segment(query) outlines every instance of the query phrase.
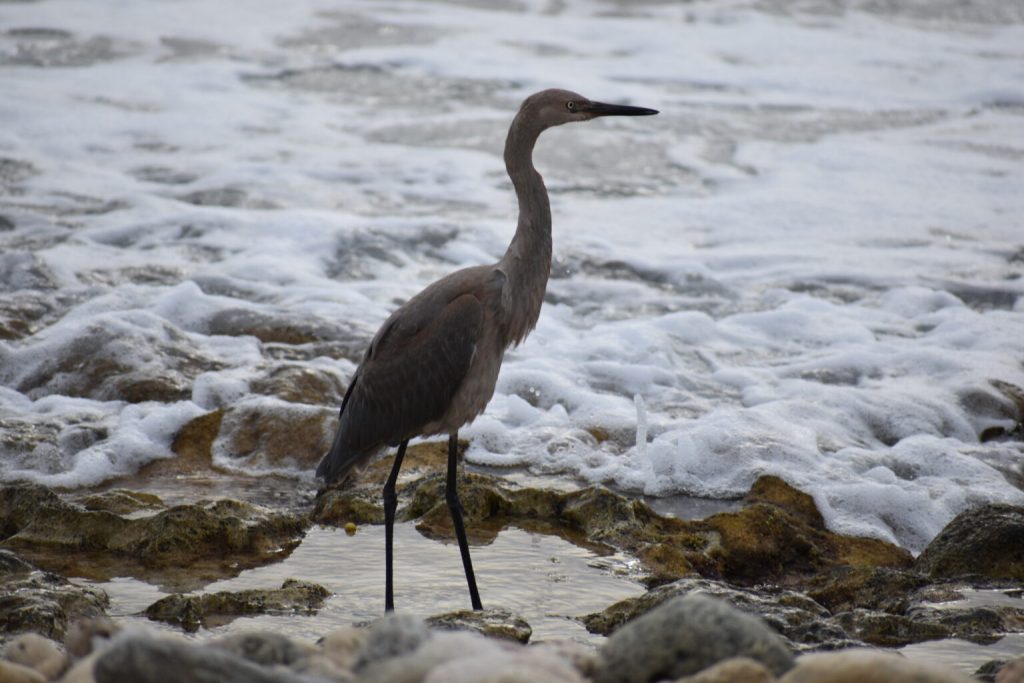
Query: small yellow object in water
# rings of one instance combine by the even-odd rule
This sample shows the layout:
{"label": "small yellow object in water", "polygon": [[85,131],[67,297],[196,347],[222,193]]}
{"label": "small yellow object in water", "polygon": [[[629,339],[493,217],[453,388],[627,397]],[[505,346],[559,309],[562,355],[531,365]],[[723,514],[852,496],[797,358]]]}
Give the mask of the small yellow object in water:
{"label": "small yellow object in water", "polygon": [[350,522],[345,524],[344,531],[350,536],[354,535],[357,529],[356,523]]}

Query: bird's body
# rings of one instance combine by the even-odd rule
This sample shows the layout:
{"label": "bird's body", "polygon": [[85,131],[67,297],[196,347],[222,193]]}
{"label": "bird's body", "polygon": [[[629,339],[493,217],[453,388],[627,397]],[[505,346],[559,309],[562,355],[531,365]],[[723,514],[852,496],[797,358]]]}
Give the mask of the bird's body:
{"label": "bird's body", "polygon": [[316,472],[329,483],[342,481],[385,446],[400,446],[384,492],[386,527],[386,609],[392,609],[391,542],[396,499],[394,487],[408,439],[445,433],[450,436],[447,493],[475,610],[481,607],[475,584],[455,486],[457,431],[482,413],[493,394],[505,349],[524,340],[537,323],[549,275],[552,249],[550,204],[543,180],[532,164],[532,151],[538,135],[549,126],[607,115],[644,115],[658,113],[653,110],[592,102],[577,94],[562,90],[545,90],[526,99],[512,123],[505,146],[505,164],[518,198],[519,218],[516,232],[504,256],[495,264],[462,269],[435,281],[392,313],[375,336],[352,378],[341,408],[339,427],[332,445]]}

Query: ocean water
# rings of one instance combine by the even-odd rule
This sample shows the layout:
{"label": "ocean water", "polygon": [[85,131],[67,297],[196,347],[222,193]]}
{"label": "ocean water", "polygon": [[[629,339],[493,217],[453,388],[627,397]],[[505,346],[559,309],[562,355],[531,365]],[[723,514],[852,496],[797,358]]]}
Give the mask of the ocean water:
{"label": "ocean water", "polygon": [[[582,0],[207,2],[38,1],[0,3],[0,476],[71,488],[91,487],[173,455],[170,442],[184,423],[218,407],[295,415],[296,406],[255,388],[283,365],[316,376],[329,390],[306,397],[305,416],[334,410],[365,344],[395,305],[451,269],[497,260],[514,231],[516,206],[501,158],[505,130],[521,99],[542,87],[566,87],[596,99],[658,108],[661,115],[560,127],[541,136],[535,158],[552,194],[555,260],[539,327],[505,361],[493,402],[464,432],[470,464],[606,485],[640,496],[726,499],[740,495],[761,475],[775,473],[814,496],[832,530],[887,539],[918,553],[959,510],[987,501],[1024,502],[1024,3],[801,0],[667,3]],[[216,461],[225,469],[287,476],[312,491],[314,461],[231,457],[225,435],[215,443]],[[235,334],[239,318],[306,333],[299,343]]]}

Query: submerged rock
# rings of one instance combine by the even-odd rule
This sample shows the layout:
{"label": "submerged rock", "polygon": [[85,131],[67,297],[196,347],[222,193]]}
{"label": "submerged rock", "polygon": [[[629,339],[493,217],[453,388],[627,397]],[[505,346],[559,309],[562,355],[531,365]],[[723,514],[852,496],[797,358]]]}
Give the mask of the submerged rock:
{"label": "submerged rock", "polygon": [[[304,517],[270,511],[253,505],[227,499],[176,506],[145,517],[126,518],[104,510],[89,511],[67,502],[43,486],[21,483],[0,487],[0,546],[15,549],[49,569],[60,571],[73,569],[77,574],[104,578],[114,571],[135,576],[170,576],[168,566],[179,572],[192,566],[194,570],[181,576],[188,581],[202,580],[207,572],[195,571],[195,565],[208,562],[207,571],[219,576],[280,558],[297,545],[308,523]],[[227,558],[233,558],[234,565],[226,572],[224,565]]]}
{"label": "submerged rock", "polygon": [[150,620],[172,623],[190,632],[197,631],[200,626],[210,627],[223,624],[243,615],[295,613],[315,614],[330,593],[323,587],[313,583],[289,579],[279,589],[263,590],[257,589],[197,595],[174,594],[166,597],[149,606],[144,612]]}
{"label": "submerged rock", "polygon": [[532,634],[532,628],[525,620],[505,609],[490,609],[482,611],[464,610],[430,617],[425,621],[430,627],[440,630],[462,630],[473,631],[485,636],[511,640],[525,644],[529,641]]}
{"label": "submerged rock", "polygon": [[78,618],[102,616],[109,604],[109,599],[105,592],[99,589],[76,585],[57,575],[39,570],[8,550],[0,550],[0,640],[11,635],[30,632],[58,640],[64,637],[69,624]]}
{"label": "submerged rock", "polygon": [[1004,504],[989,504],[962,512],[949,523],[918,557],[915,566],[917,570],[934,578],[945,577],[959,577],[977,575],[994,579],[1010,579],[1024,582],[1024,507]]}
{"label": "submerged rock", "polygon": [[758,661],[775,674],[782,674],[793,666],[793,656],[781,638],[759,619],[739,611],[720,600],[702,595],[689,595],[675,598],[617,630],[601,648],[594,678],[595,683],[645,683],[694,674],[725,659],[742,656]]}

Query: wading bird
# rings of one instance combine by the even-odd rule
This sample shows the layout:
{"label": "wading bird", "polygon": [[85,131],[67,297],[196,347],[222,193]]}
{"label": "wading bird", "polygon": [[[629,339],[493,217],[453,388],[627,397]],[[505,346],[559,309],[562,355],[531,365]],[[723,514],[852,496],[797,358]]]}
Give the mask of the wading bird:
{"label": "wading bird", "polygon": [[552,248],[550,203],[543,179],[533,166],[532,153],[537,138],[546,128],[606,116],[641,116],[659,113],[652,109],[595,102],[573,92],[551,88],[526,98],[511,124],[504,150],[505,165],[518,198],[519,214],[517,229],[503,257],[497,263],[463,269],[437,280],[394,311],[377,332],[351,380],[341,405],[339,425],[331,448],[315,472],[329,484],[341,482],[383,448],[398,445],[394,463],[383,490],[385,517],[385,611],[393,611],[393,528],[397,504],[396,481],[411,437],[449,434],[446,496],[461,554],[473,609],[482,609],[472,565],[456,486],[458,429],[480,415],[492,397],[505,350],[522,342],[537,323],[550,272]]}

